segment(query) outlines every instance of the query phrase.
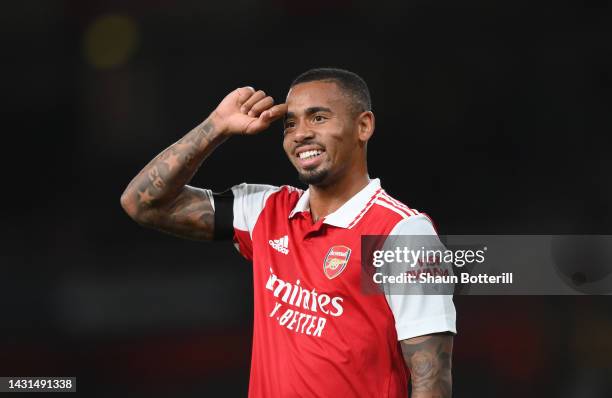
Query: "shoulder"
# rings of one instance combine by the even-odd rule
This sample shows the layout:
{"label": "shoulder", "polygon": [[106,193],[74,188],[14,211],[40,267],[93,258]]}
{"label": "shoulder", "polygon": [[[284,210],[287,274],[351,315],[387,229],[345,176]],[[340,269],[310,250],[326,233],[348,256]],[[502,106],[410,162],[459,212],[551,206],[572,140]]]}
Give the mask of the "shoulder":
{"label": "shoulder", "polygon": [[385,223],[389,234],[419,234],[423,235],[436,234],[436,229],[432,220],[427,214],[409,206],[391,196],[382,189],[374,200],[371,207],[368,212],[369,219],[381,221]]}
{"label": "shoulder", "polygon": [[375,199],[374,203],[380,212],[389,214],[394,213],[402,219],[406,219],[421,214],[418,210],[411,208],[400,201],[387,194],[385,190],[381,190]]}
{"label": "shoulder", "polygon": [[276,186],[261,184],[253,184],[244,183],[233,186],[231,189],[233,196],[233,207],[232,205],[234,227],[240,230],[244,230],[253,231],[258,221],[263,218],[271,220],[276,220],[282,215],[288,214],[293,205],[297,202],[302,194],[302,191],[296,188],[288,186]]}
{"label": "shoulder", "polygon": [[242,184],[234,185],[231,189],[234,197],[256,196],[268,198],[273,195],[286,198],[294,196],[299,198],[303,192],[302,190],[288,185],[278,186],[263,184],[240,183]]}
{"label": "shoulder", "polygon": [[293,205],[297,202],[304,192],[304,191],[298,188],[288,185],[283,185],[278,187],[277,187],[275,191],[271,193],[269,201],[274,202],[278,204]]}
{"label": "shoulder", "polygon": [[244,183],[233,186],[231,189],[234,197],[234,202],[235,206],[257,207],[260,211],[269,206],[278,207],[279,205],[286,206],[290,206],[296,203],[304,192],[300,189],[287,185],[277,186],[262,184],[257,184]]}

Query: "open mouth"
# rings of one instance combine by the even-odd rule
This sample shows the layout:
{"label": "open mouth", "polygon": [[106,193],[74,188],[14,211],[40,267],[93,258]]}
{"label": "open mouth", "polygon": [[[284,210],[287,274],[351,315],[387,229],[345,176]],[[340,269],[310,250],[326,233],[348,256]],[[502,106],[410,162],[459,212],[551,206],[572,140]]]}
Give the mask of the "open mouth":
{"label": "open mouth", "polygon": [[303,148],[297,151],[296,155],[298,159],[298,163],[303,169],[313,168],[319,165],[323,157],[322,155],[325,151],[318,148],[310,148]]}
{"label": "open mouth", "polygon": [[311,159],[320,155],[324,152],[320,150],[309,150],[307,151],[301,152],[297,155],[299,159],[303,160],[307,159]]}

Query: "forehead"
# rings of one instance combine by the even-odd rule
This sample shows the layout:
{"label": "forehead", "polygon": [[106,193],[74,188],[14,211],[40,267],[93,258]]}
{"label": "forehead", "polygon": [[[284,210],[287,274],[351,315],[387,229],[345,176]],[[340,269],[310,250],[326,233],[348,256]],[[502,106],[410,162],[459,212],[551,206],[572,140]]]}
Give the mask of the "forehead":
{"label": "forehead", "polygon": [[343,108],[348,105],[347,98],[335,82],[315,81],[313,82],[299,83],[291,88],[287,95],[286,103],[288,107],[288,112],[295,113],[300,113],[311,107],[327,107],[337,112],[339,108]]}

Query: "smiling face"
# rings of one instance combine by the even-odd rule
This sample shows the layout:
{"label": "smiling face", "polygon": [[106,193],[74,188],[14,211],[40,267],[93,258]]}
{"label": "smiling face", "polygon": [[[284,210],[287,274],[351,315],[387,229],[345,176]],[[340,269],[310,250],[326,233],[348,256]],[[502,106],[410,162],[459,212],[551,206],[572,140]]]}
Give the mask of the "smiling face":
{"label": "smiling face", "polygon": [[364,114],[356,114],[352,109],[351,102],[335,82],[323,81],[315,81],[296,84],[289,91],[286,102],[288,109],[284,124],[284,139],[283,146],[291,162],[297,170],[301,181],[309,185],[327,186],[339,180],[348,173],[362,169],[365,170],[365,144],[371,132],[364,139],[362,118]]}

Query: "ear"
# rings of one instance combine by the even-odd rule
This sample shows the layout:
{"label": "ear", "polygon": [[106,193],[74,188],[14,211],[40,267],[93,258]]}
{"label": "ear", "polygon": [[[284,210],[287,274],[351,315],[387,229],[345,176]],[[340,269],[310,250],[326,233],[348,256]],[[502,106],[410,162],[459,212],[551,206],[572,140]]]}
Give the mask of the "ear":
{"label": "ear", "polygon": [[365,111],[358,115],[357,119],[358,133],[359,140],[363,142],[367,142],[373,134],[375,126],[375,119],[374,114],[370,111]]}

